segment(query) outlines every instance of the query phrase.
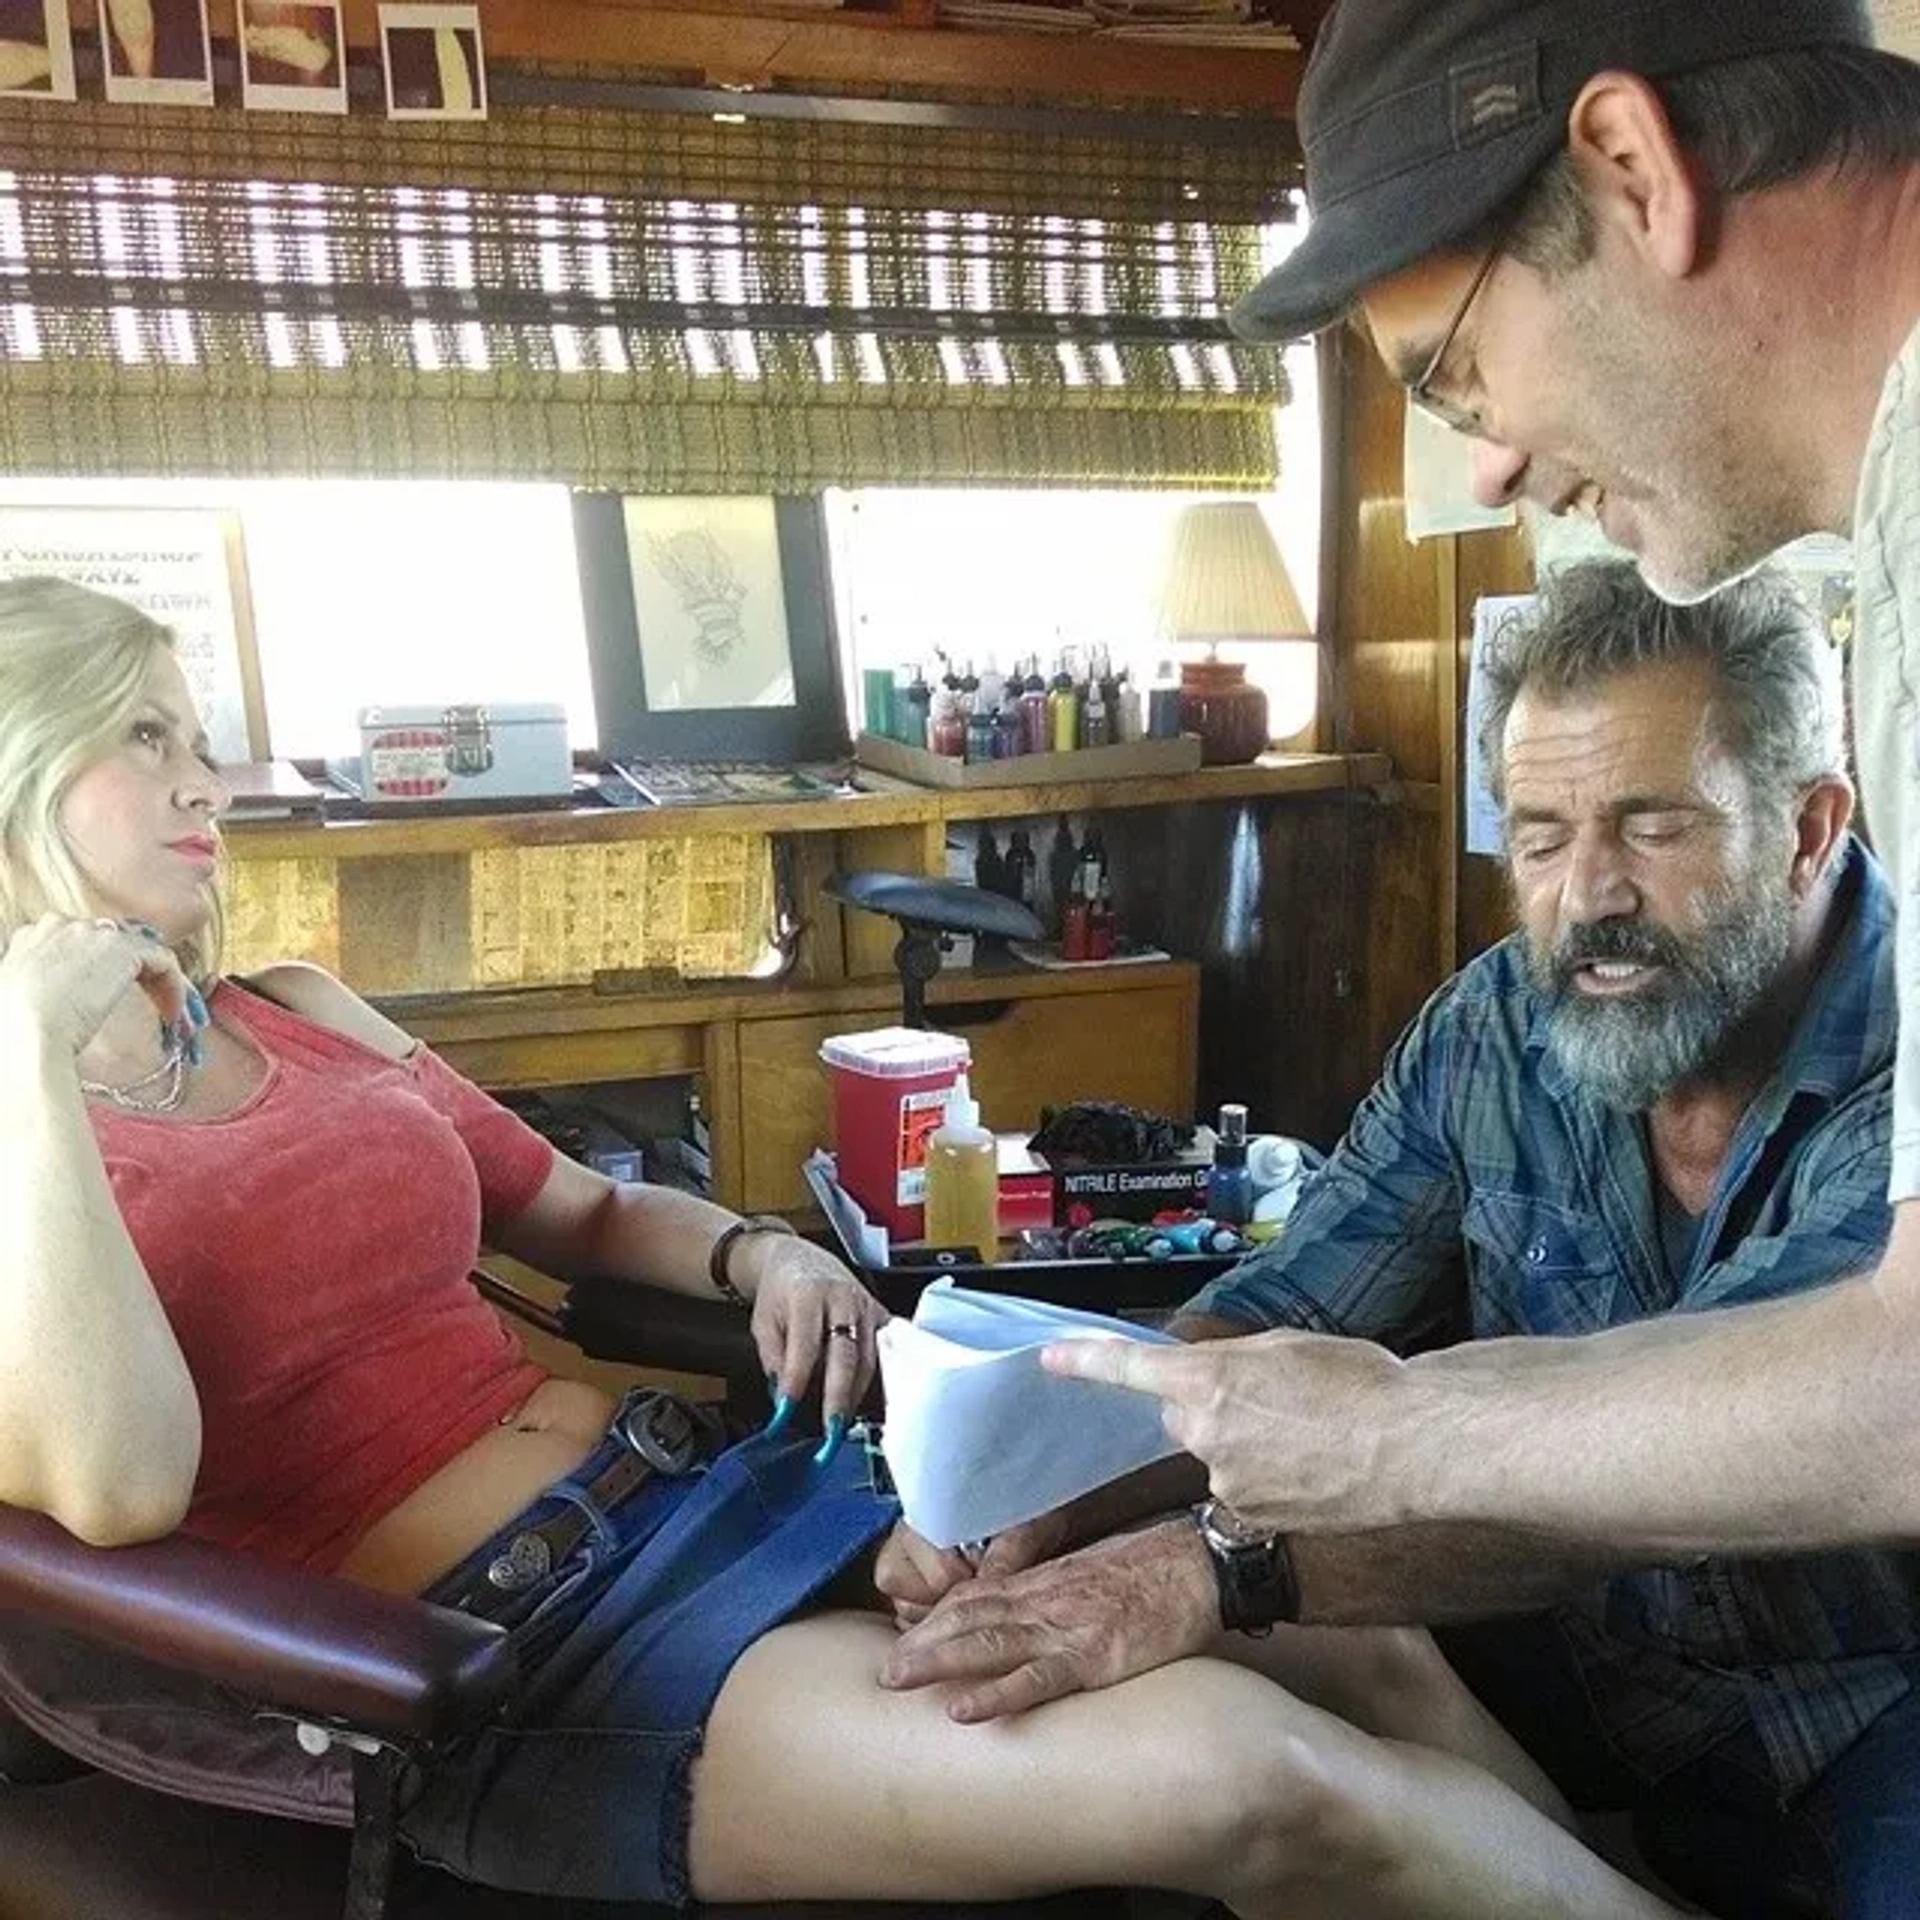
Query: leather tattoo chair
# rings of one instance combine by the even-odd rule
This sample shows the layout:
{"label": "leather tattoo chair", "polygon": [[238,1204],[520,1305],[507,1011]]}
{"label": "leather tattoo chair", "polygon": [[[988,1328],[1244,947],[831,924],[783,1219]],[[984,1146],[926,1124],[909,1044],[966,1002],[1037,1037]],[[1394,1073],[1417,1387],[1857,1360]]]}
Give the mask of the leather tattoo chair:
{"label": "leather tattoo chair", "polygon": [[[0,1862],[0,1911],[10,1920],[393,1920],[667,1920],[666,1909],[504,1895],[417,1865],[396,1843],[396,1799],[404,1763],[483,1723],[515,1681],[516,1658],[502,1629],[462,1614],[247,1558],[181,1535],[132,1548],[92,1549],[42,1516],[0,1506],[0,1702]],[[729,1908],[736,1920],[803,1920],[1114,1920],[1193,1912],[1193,1903],[1104,1891],[985,1906],[836,1904]],[[765,1391],[738,1316],[703,1303],[648,1296],[646,1360]],[[631,1324],[619,1308],[632,1289],[577,1287],[554,1323],[598,1357],[632,1357]],[[234,1731],[264,1764],[235,1776]],[[77,1676],[81,1710],[62,1690]]]}

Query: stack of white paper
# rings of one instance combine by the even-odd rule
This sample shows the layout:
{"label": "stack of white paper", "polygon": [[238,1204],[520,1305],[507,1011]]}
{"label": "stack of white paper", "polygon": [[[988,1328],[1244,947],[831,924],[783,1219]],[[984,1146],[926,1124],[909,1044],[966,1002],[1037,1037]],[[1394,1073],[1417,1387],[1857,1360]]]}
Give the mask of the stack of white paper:
{"label": "stack of white paper", "polygon": [[1171,1345],[1171,1336],[1105,1316],[1013,1297],[972,1291],[941,1280],[924,1290],[912,1321],[895,1319],[882,1328],[877,1342],[885,1392],[884,1451],[909,1524],[936,1546],[949,1547],[994,1535],[1177,1450],[1161,1426],[1158,1400],[1122,1389],[1049,1375],[1040,1365],[1039,1350],[1055,1340],[1093,1336]]}

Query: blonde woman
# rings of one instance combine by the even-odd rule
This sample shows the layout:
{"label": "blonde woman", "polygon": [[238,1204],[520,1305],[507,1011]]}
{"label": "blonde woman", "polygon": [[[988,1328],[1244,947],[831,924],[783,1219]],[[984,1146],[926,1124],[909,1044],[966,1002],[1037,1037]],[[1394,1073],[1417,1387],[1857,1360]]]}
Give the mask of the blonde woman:
{"label": "blonde woman", "polygon": [[[607,1899],[982,1898],[1079,1885],[1150,1884],[1214,1895],[1250,1920],[1336,1915],[1645,1916],[1671,1911],[1579,1846],[1552,1791],[1438,1662],[1424,1637],[1277,1632],[983,1728],[956,1724],[937,1690],[889,1691],[878,1682],[894,1630],[879,1613],[823,1611],[826,1584],[862,1568],[894,1516],[832,1439],[870,1374],[881,1307],[826,1255],[683,1195],[611,1184],[570,1163],[326,973],[280,966],[243,985],[217,972],[220,784],[165,632],[126,606],[74,586],[27,580],[0,593],[0,1494],[108,1547],[184,1528],[238,1549],[500,1618],[519,1639],[527,1680],[509,1718],[418,1780],[403,1829],[422,1853],[499,1886]],[[821,1384],[827,1442],[773,1429],[721,1451],[671,1402],[623,1403],[534,1368],[464,1280],[481,1240],[563,1275],[608,1271],[663,1290],[735,1294],[785,1399]]]}

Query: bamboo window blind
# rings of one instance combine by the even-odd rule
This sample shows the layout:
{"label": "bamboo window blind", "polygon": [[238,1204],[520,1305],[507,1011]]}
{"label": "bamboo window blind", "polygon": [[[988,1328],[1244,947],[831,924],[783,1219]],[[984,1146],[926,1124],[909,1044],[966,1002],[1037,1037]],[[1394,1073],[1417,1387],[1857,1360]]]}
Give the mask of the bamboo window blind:
{"label": "bamboo window blind", "polygon": [[509,105],[477,126],[0,100],[0,464],[16,474],[539,478],[637,492],[806,492],[828,485],[936,483],[1260,487],[1275,476],[1272,410],[1287,397],[1278,355],[1230,341],[1222,314],[1258,271],[1260,226],[1280,215],[1296,167],[1271,127],[1243,142],[1143,140],[797,120],[745,123],[575,104]]}

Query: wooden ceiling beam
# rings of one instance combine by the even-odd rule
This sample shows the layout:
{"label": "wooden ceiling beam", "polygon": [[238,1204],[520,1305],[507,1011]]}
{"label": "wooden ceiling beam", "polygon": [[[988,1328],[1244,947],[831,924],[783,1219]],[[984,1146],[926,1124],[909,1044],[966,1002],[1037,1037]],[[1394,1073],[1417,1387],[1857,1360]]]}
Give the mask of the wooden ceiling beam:
{"label": "wooden ceiling beam", "polygon": [[[697,0],[483,0],[488,56],[500,60],[578,63],[711,85],[790,90],[901,88],[927,94],[1004,97],[1131,107],[1151,103],[1207,112],[1291,117],[1303,62],[1297,53],[1249,48],[1208,48],[1083,36],[961,31],[927,25],[928,0],[898,0],[899,11],[818,11],[781,15],[774,0],[765,11],[701,10]],[[377,0],[344,0],[349,44],[370,50],[377,45]],[[236,0],[210,0],[210,18],[216,37],[232,40]]]}

